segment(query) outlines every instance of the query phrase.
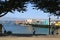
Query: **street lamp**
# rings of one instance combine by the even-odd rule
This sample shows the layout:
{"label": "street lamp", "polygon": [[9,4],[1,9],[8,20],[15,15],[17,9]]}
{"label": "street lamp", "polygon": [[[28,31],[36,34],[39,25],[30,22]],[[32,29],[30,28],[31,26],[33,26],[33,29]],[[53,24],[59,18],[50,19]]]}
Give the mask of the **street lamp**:
{"label": "street lamp", "polygon": [[50,17],[51,15],[49,13],[49,36],[50,34],[50,22],[51,18]]}

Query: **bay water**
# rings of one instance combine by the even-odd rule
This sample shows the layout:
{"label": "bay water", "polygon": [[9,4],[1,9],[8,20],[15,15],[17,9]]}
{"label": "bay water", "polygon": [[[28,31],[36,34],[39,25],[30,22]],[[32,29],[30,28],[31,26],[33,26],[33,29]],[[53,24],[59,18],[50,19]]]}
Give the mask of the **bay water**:
{"label": "bay water", "polygon": [[5,31],[10,31],[14,34],[33,34],[33,32],[35,29],[35,34],[49,34],[49,30],[50,29],[46,28],[34,27],[34,29],[33,31],[33,27],[29,27],[20,25],[16,25],[13,21],[7,21],[9,22],[5,21],[5,22],[0,21],[0,24],[4,24],[3,25],[4,28],[2,28],[2,32],[3,34],[5,29],[7,30]]}

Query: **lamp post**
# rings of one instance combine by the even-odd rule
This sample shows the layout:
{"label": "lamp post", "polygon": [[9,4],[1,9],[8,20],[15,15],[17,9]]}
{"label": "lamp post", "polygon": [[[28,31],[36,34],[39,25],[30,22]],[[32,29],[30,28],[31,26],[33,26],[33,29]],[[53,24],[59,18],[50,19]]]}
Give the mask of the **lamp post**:
{"label": "lamp post", "polygon": [[50,36],[50,22],[51,18],[50,17],[52,15],[49,15],[49,34]]}

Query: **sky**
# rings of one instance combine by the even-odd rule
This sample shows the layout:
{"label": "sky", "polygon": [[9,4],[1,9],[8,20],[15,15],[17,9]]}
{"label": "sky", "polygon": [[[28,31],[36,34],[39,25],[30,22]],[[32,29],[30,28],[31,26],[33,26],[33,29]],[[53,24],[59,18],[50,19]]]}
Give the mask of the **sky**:
{"label": "sky", "polygon": [[[30,3],[26,4],[27,6],[27,11],[23,13],[16,11],[14,13],[10,13],[10,12],[1,18],[25,18],[28,19],[26,18],[37,19],[48,19],[48,17],[49,13],[45,13],[41,10],[32,9],[34,8],[31,6],[34,6]],[[51,17],[52,19],[56,18],[56,17],[52,15]]]}

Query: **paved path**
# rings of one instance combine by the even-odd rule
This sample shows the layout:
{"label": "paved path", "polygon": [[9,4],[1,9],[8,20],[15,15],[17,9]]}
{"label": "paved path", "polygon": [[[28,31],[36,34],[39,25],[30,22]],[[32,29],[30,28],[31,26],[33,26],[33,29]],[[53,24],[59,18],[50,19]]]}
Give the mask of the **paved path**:
{"label": "paved path", "polygon": [[0,40],[60,40],[60,36],[38,36],[28,37],[24,37],[12,36],[4,36],[6,37],[2,36],[4,37],[0,37]]}

